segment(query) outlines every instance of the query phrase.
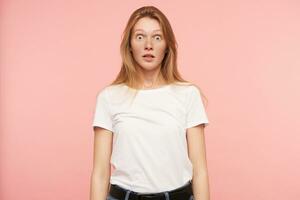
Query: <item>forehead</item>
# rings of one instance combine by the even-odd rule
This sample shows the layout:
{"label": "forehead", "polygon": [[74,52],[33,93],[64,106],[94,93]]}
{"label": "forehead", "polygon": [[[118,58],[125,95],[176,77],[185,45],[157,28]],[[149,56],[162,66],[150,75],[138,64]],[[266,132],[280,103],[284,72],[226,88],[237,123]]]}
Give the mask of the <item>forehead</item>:
{"label": "forehead", "polygon": [[144,18],[139,19],[136,24],[135,24],[133,28],[133,32],[138,31],[152,32],[157,31],[162,31],[161,27],[158,21],[154,19],[152,19],[148,17],[144,17]]}

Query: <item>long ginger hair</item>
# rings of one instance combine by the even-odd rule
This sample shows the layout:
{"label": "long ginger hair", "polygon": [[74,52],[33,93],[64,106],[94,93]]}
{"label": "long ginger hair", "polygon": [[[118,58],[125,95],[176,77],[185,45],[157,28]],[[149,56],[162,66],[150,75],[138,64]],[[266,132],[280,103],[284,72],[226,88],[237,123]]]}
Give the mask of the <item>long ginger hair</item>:
{"label": "long ginger hair", "polygon": [[142,81],[141,78],[137,72],[135,61],[132,54],[130,50],[131,46],[130,41],[132,34],[132,29],[139,19],[146,17],[157,20],[162,30],[164,37],[166,41],[166,52],[161,64],[161,68],[159,74],[163,78],[167,84],[192,85],[196,86],[199,90],[201,95],[206,99],[202,93],[200,88],[196,85],[182,78],[178,70],[177,61],[177,44],[174,33],[167,17],[157,8],[153,6],[143,6],[132,13],[123,32],[122,37],[120,48],[120,52],[122,60],[121,68],[116,78],[109,85],[126,84],[130,89],[135,91],[135,96],[138,91],[138,87]]}

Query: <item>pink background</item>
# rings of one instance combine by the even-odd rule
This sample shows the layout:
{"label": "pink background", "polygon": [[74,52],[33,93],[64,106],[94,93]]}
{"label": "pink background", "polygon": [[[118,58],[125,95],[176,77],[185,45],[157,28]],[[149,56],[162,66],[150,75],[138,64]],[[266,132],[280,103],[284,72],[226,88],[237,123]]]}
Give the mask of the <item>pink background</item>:
{"label": "pink background", "polygon": [[207,109],[210,125],[206,129],[207,156],[210,180],[211,200],[300,200],[300,146],[299,110],[300,60],[300,1],[285,0],[241,1],[234,0],[200,1],[75,1],[1,0],[0,42],[1,48],[1,87],[0,190],[0,200],[54,200],[76,200],[89,199],[89,180],[92,167],[93,139],[92,121],[97,91],[115,77],[120,67],[119,45],[121,40],[121,34],[130,15],[134,10],[144,5],[155,5],[163,11],[171,22],[179,44],[179,69],[184,77],[200,86],[209,100]]}

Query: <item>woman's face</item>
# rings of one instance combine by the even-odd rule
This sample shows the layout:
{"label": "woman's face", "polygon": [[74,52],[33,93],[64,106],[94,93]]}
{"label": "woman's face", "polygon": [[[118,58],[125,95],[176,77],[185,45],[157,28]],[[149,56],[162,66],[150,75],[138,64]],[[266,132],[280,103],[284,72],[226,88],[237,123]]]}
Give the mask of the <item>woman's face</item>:
{"label": "woman's face", "polygon": [[[160,67],[162,61],[164,57],[166,48],[166,42],[164,38],[163,33],[159,24],[157,20],[147,17],[139,19],[133,28],[132,32],[131,41],[131,48],[133,56],[135,60],[138,64],[141,67],[145,70],[152,70]],[[144,56],[147,54],[151,54],[153,56]]]}

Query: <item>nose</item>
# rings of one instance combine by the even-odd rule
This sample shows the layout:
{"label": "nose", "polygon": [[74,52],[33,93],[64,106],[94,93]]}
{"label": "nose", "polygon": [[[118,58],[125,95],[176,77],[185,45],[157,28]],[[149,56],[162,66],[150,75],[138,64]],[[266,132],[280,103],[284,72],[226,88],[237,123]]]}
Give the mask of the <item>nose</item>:
{"label": "nose", "polygon": [[145,43],[147,43],[145,45],[145,49],[149,49],[147,50],[152,49],[153,49],[152,46],[152,44],[151,39],[147,39]]}

